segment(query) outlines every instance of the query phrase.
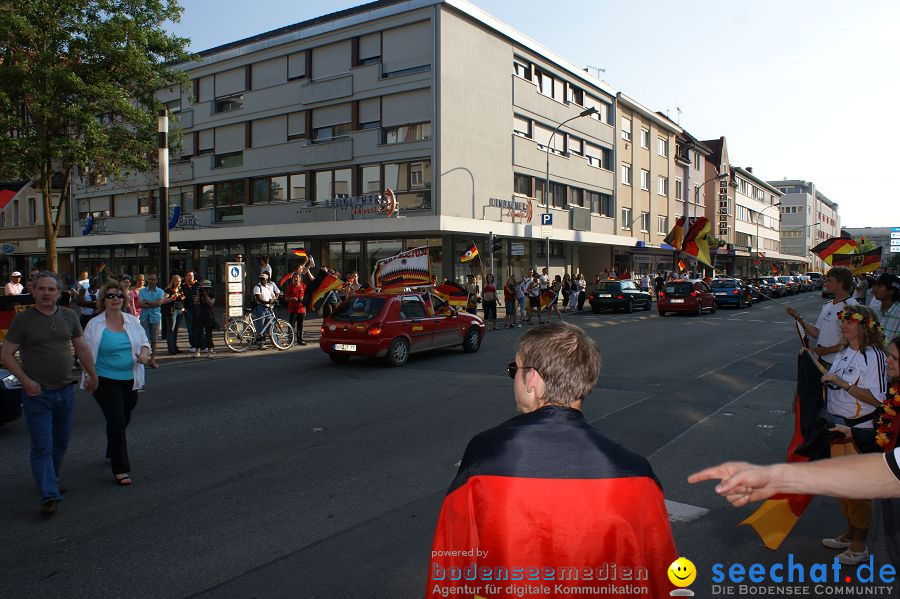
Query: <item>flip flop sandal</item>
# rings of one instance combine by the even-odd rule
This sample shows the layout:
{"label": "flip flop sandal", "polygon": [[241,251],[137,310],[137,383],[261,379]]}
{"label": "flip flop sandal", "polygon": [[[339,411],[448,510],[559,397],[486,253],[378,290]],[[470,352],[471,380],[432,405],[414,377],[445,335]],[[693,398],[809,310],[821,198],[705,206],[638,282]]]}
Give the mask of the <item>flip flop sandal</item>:
{"label": "flip flop sandal", "polygon": [[131,485],[133,481],[128,474],[123,475],[116,475],[115,478],[116,483],[121,486],[127,486]]}

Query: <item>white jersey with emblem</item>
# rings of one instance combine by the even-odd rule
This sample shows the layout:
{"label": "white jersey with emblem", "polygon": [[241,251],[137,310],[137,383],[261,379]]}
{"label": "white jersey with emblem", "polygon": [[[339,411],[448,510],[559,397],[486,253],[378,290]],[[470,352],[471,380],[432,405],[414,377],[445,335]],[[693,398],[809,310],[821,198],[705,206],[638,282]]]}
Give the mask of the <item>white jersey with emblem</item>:
{"label": "white jersey with emblem", "polygon": [[[863,350],[855,350],[848,347],[835,355],[835,360],[829,371],[847,383],[871,392],[875,399],[880,402],[884,401],[887,389],[886,361],[884,353],[879,349],[870,347]],[[830,414],[847,418],[860,418],[874,411],[875,407],[857,400],[847,391],[828,384],[827,401],[827,409]],[[857,428],[873,428],[872,420],[858,425]]]}
{"label": "white jersey with emblem", "polygon": [[[819,335],[816,341],[816,346],[829,347],[836,345],[840,342],[841,338],[840,326],[837,317],[837,313],[843,310],[845,306],[857,305],[856,300],[849,298],[844,301],[838,302],[830,301],[823,306],[815,325],[819,332]],[[829,354],[821,357],[821,359],[829,363],[833,362],[837,354]]]}

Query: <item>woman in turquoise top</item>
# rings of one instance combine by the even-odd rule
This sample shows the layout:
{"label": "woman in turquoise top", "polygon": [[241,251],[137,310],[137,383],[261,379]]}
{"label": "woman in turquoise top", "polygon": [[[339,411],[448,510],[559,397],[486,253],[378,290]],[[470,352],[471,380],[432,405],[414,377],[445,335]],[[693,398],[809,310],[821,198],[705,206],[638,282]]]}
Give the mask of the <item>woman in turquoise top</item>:
{"label": "woman in turquoise top", "polygon": [[131,419],[131,414],[137,402],[137,392],[143,385],[143,365],[150,360],[150,345],[138,319],[122,310],[126,297],[124,288],[118,281],[110,279],[98,295],[98,315],[90,321],[84,332],[85,339],[94,356],[99,380],[94,396],[106,419],[107,450],[106,457],[110,460],[115,480],[119,485],[126,486],[132,484],[126,438],[126,429]]}

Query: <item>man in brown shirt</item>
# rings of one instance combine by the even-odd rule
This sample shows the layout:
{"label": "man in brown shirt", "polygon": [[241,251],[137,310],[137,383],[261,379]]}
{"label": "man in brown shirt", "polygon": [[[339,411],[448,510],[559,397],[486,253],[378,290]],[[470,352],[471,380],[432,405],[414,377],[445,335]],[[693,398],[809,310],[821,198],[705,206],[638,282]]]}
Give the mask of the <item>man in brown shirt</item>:
{"label": "man in brown shirt", "polygon": [[[31,465],[34,478],[41,494],[41,514],[52,515],[62,497],[59,491],[59,474],[63,457],[69,441],[74,403],[74,390],[69,343],[74,347],[76,356],[87,375],[85,387],[90,393],[96,389],[97,380],[92,353],[83,338],[78,316],[70,309],[57,306],[61,285],[57,274],[43,271],[34,280],[33,290],[35,306],[15,316],[0,352],[0,363],[17,377],[23,386],[22,401],[31,440]],[[21,365],[15,358],[16,351],[20,351]]]}

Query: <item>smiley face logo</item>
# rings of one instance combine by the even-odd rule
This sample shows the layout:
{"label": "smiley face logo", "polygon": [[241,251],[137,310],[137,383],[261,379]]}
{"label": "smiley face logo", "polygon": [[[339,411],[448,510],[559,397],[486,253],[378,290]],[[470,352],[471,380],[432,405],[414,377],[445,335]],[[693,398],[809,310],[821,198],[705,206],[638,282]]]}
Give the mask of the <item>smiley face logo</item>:
{"label": "smiley face logo", "polygon": [[696,569],[693,563],[689,560],[680,556],[669,567],[667,572],[670,582],[677,587],[688,587],[693,583],[696,577]]}

